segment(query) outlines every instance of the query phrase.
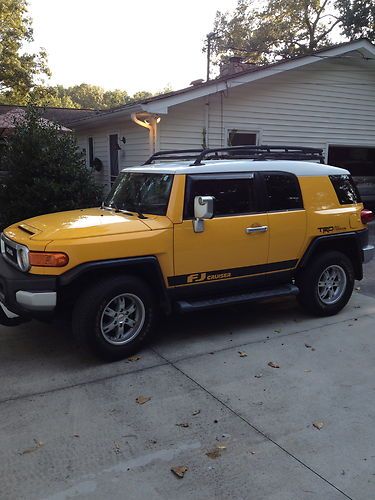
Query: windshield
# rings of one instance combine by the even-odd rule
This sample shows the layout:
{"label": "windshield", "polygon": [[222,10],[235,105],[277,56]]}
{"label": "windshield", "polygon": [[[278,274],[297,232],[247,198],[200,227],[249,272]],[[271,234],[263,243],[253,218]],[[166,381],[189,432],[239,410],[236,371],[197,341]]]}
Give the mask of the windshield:
{"label": "windshield", "polygon": [[119,210],[160,215],[166,215],[172,183],[173,175],[167,174],[128,172],[122,172],[117,179],[104,203],[106,207],[114,208]]}

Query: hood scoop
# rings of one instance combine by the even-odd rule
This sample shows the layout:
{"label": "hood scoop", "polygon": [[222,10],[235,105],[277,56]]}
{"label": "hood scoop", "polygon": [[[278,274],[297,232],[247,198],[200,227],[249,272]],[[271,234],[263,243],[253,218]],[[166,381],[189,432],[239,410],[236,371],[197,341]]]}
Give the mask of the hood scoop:
{"label": "hood scoop", "polygon": [[37,230],[30,226],[26,224],[22,223],[23,224],[19,224],[18,227],[20,229],[26,233],[30,235],[35,235],[37,232]]}

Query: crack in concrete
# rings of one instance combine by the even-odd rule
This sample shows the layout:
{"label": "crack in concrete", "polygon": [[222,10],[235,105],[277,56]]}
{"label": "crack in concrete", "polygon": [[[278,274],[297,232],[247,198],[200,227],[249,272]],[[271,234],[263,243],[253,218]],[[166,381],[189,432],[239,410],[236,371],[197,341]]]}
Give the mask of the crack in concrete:
{"label": "crack in concrete", "polygon": [[169,366],[173,367],[177,371],[188,379],[225,408],[242,421],[267,440],[272,443],[278,448],[322,480],[344,496],[346,499],[353,500],[352,498],[308,465],[269,436],[266,433],[259,429],[248,420],[230,406],[188,374],[182,370],[182,369],[175,365],[176,362],[169,361],[166,357],[153,350],[153,352],[167,362]]}

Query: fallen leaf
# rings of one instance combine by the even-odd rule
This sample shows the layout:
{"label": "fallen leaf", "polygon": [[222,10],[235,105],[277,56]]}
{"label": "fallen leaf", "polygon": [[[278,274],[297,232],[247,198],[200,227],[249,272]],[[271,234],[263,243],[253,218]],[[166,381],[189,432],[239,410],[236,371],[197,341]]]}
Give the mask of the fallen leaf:
{"label": "fallen leaf", "polygon": [[238,351],[239,356],[242,357],[247,357],[247,353],[243,351]]}
{"label": "fallen leaf", "polygon": [[184,466],[174,466],[176,467],[172,467],[171,470],[178,478],[183,478],[185,474],[188,470],[188,467]]}
{"label": "fallen leaf", "polygon": [[128,360],[126,361],[133,362],[137,361],[141,359],[141,357],[136,355],[134,355],[132,356],[126,359]]}
{"label": "fallen leaf", "polygon": [[74,434],[73,437],[78,438],[81,436],[78,434]]}
{"label": "fallen leaf", "polygon": [[315,348],[311,348],[311,351],[315,351],[316,349]]}
{"label": "fallen leaf", "polygon": [[136,398],[136,403],[142,405],[151,400],[151,397],[143,396],[141,395]]}
{"label": "fallen leaf", "polygon": [[273,331],[275,332],[273,333],[281,333],[281,330],[277,329]]}
{"label": "fallen leaf", "polygon": [[189,427],[189,423],[183,422],[185,423],[177,423],[176,426],[183,427],[183,428],[187,428]]}
{"label": "fallen leaf", "polygon": [[222,450],[226,449],[228,447],[224,444],[220,443],[219,442],[216,446],[217,449]]}
{"label": "fallen leaf", "polygon": [[30,448],[26,449],[19,454],[23,455],[28,454],[36,451],[45,445],[44,444],[44,443],[35,439],[34,440],[35,446],[34,446]]}
{"label": "fallen leaf", "polygon": [[259,373],[253,376],[256,378],[260,378],[264,375],[261,373]]}
{"label": "fallen leaf", "polygon": [[280,368],[280,365],[278,363],[271,361],[268,363],[268,367],[269,366],[273,368]]}
{"label": "fallen leaf", "polygon": [[355,288],[357,291],[361,290],[361,287],[358,286]]}
{"label": "fallen leaf", "polygon": [[314,423],[313,421],[313,426],[319,430],[321,430],[324,426],[324,422],[322,421],[315,421]]}
{"label": "fallen leaf", "polygon": [[118,443],[114,442],[114,446],[113,449],[116,454],[120,454],[121,452],[120,445]]}
{"label": "fallen leaf", "polygon": [[311,371],[311,369],[305,369],[304,372],[306,373],[310,373]]}
{"label": "fallen leaf", "polygon": [[306,343],[304,344],[306,348],[312,348],[312,346]]}
{"label": "fallen leaf", "polygon": [[191,414],[194,416],[195,416],[201,413],[201,410],[196,410]]}
{"label": "fallen leaf", "polygon": [[210,458],[211,459],[216,459],[220,457],[221,455],[221,450],[217,448],[214,448],[206,453],[206,456]]}

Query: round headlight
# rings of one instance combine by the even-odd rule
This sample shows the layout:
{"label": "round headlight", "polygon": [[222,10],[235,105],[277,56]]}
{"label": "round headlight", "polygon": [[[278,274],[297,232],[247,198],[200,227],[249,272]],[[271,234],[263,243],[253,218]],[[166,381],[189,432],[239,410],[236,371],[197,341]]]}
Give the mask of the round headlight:
{"label": "round headlight", "polygon": [[29,256],[29,252],[27,248],[26,247],[22,247],[17,249],[17,259],[18,265],[22,271],[26,272],[30,269]]}

